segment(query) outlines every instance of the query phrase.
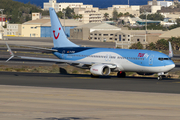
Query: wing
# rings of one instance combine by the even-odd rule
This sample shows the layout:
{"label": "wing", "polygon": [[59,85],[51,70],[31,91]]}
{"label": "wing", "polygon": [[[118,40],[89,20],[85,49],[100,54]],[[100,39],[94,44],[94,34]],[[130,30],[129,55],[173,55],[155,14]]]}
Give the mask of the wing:
{"label": "wing", "polygon": [[[50,61],[60,63],[67,63],[74,64],[72,63],[76,64],[80,64],[81,63],[82,64],[91,65],[95,63],[87,62],[82,62],[76,61],[66,60],[58,59],[44,58],[31,57],[23,56],[18,56],[14,55],[14,54],[8,44],[6,43],[8,50],[11,56],[6,62],[7,62],[13,58],[13,57],[17,57],[23,59],[35,60]],[[47,50],[52,51],[56,51],[58,50],[49,49],[41,48],[37,47],[27,46],[33,48]]]}
{"label": "wing", "polygon": [[[79,64],[83,64],[89,66],[91,66],[97,64],[105,64],[109,66],[109,68],[113,69],[117,67],[117,65],[115,64],[105,63],[91,62],[82,62],[78,61],[66,60],[58,59],[44,58],[32,57],[22,56],[18,56],[14,55],[14,54],[8,44],[6,43],[8,50],[11,56],[6,62],[7,62],[13,58],[13,57],[17,57],[23,59],[35,60],[46,61],[50,61],[58,63],[65,63],[77,65]],[[43,48],[41,49],[52,51],[56,51],[52,49],[47,49]],[[35,47],[29,46],[28,47],[39,49],[39,47]]]}

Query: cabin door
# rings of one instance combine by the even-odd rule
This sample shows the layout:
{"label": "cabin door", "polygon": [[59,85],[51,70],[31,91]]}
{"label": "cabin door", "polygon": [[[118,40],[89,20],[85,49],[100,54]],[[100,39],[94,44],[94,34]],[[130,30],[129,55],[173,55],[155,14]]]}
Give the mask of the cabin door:
{"label": "cabin door", "polygon": [[153,65],[153,59],[154,55],[151,55],[149,58],[149,65]]}
{"label": "cabin door", "polygon": [[62,59],[64,59],[65,50],[63,50],[62,53]]}

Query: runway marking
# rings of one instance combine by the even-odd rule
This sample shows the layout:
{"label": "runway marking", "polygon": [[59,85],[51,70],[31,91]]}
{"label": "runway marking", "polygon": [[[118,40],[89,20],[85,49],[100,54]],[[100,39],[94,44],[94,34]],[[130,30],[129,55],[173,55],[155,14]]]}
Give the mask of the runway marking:
{"label": "runway marking", "polygon": [[73,78],[86,79],[92,79],[94,78],[88,77],[73,77]]}
{"label": "runway marking", "polygon": [[174,82],[172,83],[176,83],[180,84],[180,82]]}

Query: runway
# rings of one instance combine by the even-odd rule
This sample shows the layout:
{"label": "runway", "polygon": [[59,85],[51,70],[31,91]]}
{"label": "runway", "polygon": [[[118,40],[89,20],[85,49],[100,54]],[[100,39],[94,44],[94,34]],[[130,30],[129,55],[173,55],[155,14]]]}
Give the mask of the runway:
{"label": "runway", "polygon": [[[156,77],[134,77],[118,78],[114,76],[95,78],[91,78],[90,75],[68,74],[36,73],[3,72],[0,72],[0,119],[5,120],[78,120],[144,120],[148,119],[157,120],[179,120],[180,116],[180,79],[166,78],[159,82]],[[1,45],[3,42],[3,47],[0,48],[0,65],[5,65],[9,66],[14,65],[43,66],[51,66],[56,63],[52,62],[25,60],[14,58],[6,64],[5,61],[10,57],[4,44],[7,41],[9,45],[14,43],[24,45],[36,46],[43,45],[41,46],[51,47],[53,46],[51,38],[43,39],[35,38],[27,38],[26,40],[23,38],[7,38],[10,40],[0,41]],[[12,48],[13,52],[18,55],[23,56],[27,56],[51,58],[56,58],[55,56],[48,54],[42,54],[42,51],[26,48]],[[114,43],[106,43],[77,40],[72,40],[77,44],[92,47],[114,47]],[[179,71],[180,64],[176,64],[175,71]],[[176,55],[174,59],[179,60],[180,56]]]}
{"label": "runway", "polygon": [[143,120],[147,119],[158,120],[179,120],[180,104],[179,102],[180,98],[180,79],[169,79],[167,78],[161,81],[157,81],[157,78],[129,77],[121,79],[114,77],[115,76],[96,78],[90,78],[90,75],[83,75],[71,74],[67,75],[57,74],[29,73],[0,72],[0,115],[2,120],[71,120],[117,120]]}
{"label": "runway", "polygon": [[27,86],[45,87],[58,88],[62,88],[81,89],[85,89],[102,90],[123,91],[147,92],[162,93],[173,93],[180,94],[180,81],[179,79],[175,79],[165,78],[161,81],[158,81],[157,78],[145,77],[136,77],[118,78],[114,76],[106,77],[95,78],[91,78],[90,75],[66,74],[68,75],[57,74],[53,74],[47,73],[49,74],[39,73],[22,73],[4,72],[0,72],[0,77],[1,75],[0,81],[0,85],[6,85]]}

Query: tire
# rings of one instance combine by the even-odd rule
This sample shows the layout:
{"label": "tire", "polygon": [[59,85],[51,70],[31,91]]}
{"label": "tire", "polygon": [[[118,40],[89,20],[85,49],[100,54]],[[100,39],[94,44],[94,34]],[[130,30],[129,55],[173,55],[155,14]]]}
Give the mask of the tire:
{"label": "tire", "polygon": [[91,78],[98,78],[100,77],[92,74],[91,73]]}
{"label": "tire", "polygon": [[124,72],[119,71],[117,74],[117,77],[120,78],[125,78],[126,77],[126,73]]}

